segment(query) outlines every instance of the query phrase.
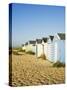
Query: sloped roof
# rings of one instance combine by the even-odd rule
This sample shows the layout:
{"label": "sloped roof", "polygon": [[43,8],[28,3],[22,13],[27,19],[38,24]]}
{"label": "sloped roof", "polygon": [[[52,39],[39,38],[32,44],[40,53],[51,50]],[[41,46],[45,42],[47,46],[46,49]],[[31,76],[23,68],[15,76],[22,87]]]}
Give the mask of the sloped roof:
{"label": "sloped roof", "polygon": [[49,38],[50,36],[50,38],[52,42],[54,38],[55,37],[50,35]]}
{"label": "sloped roof", "polygon": [[42,39],[36,39],[36,42],[39,43],[37,44],[42,43]]}
{"label": "sloped roof", "polygon": [[37,41],[32,41],[32,40],[28,42],[31,44],[35,44],[36,42]]}
{"label": "sloped roof", "polygon": [[47,37],[43,37],[42,39],[45,43],[49,40],[48,39]]}
{"label": "sloped roof", "polygon": [[58,35],[61,40],[65,40],[65,33],[58,33]]}
{"label": "sloped roof", "polygon": [[24,46],[24,44],[21,45]]}
{"label": "sloped roof", "polygon": [[26,42],[25,45],[28,45],[28,42]]}

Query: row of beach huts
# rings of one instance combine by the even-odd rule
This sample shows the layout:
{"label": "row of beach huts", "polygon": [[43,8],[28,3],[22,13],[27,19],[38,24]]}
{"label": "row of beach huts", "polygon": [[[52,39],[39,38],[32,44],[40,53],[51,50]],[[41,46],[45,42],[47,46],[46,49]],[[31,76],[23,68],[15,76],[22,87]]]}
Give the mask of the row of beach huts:
{"label": "row of beach huts", "polygon": [[43,37],[42,39],[31,40],[27,42],[24,44],[22,44],[22,50],[25,50],[25,52],[30,52],[28,51],[34,52],[37,58],[43,55],[45,55],[45,59],[46,59],[52,62],[56,62],[59,61],[65,63],[65,33],[56,33],[58,34],[53,35],[55,36],[51,35],[47,37]]}

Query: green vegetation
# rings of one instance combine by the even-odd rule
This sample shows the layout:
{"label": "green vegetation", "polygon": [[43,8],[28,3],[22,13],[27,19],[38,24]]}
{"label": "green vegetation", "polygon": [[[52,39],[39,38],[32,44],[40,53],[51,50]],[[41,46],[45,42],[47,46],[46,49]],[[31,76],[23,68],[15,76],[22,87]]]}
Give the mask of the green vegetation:
{"label": "green vegetation", "polygon": [[23,48],[19,47],[14,47],[16,48],[12,48],[12,51],[16,50],[18,52],[24,52],[26,51],[21,49]]}
{"label": "green vegetation", "polygon": [[16,50],[20,50],[22,48],[20,47],[14,47],[11,49]]}
{"label": "green vegetation", "polygon": [[17,51],[21,52],[25,52],[25,50],[20,49]]}
{"label": "green vegetation", "polygon": [[59,61],[58,61],[52,65],[54,66],[52,67],[65,67],[65,64]]}
{"label": "green vegetation", "polygon": [[19,55],[18,51],[12,51],[14,55]]}
{"label": "green vegetation", "polygon": [[25,53],[29,54],[34,55],[35,55],[35,53],[31,51],[29,51]]}

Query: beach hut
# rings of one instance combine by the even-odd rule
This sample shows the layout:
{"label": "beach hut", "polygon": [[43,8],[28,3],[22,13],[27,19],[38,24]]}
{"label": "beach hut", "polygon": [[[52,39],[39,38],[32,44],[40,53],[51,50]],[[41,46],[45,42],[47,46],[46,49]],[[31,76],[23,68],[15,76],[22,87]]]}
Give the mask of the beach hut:
{"label": "beach hut", "polygon": [[33,51],[32,52],[36,53],[36,44],[35,46],[36,42],[37,41],[31,40],[31,42],[30,40],[28,45],[29,47],[29,51]]}
{"label": "beach hut", "polygon": [[28,42],[28,43],[26,47],[26,52],[31,52],[36,53],[36,44],[35,46],[36,42],[36,41],[31,40],[29,41]]}
{"label": "beach hut", "polygon": [[63,33],[59,33],[57,34],[56,34],[54,38],[55,44],[55,56],[54,60],[55,62],[59,61],[65,63],[65,34]]}
{"label": "beach hut", "polygon": [[36,41],[32,41],[32,53],[33,51],[36,55]]}
{"label": "beach hut", "polygon": [[22,49],[24,52],[26,48],[25,45],[26,44],[22,44]]}
{"label": "beach hut", "polygon": [[48,51],[47,55],[47,59],[52,62],[54,62],[54,54],[55,56],[54,51],[54,36],[49,36],[48,42],[48,46],[47,51],[48,49],[47,53]]}
{"label": "beach hut", "polygon": [[43,48],[42,43],[42,39],[36,39],[36,57],[40,57],[43,53]]}
{"label": "beach hut", "polygon": [[25,52],[28,52],[28,42],[26,42],[25,45]]}
{"label": "beach hut", "polygon": [[48,42],[47,44],[48,39],[49,38],[45,37],[43,38],[42,39],[42,44],[43,50],[43,54],[45,57],[45,59],[47,59],[48,53]]}

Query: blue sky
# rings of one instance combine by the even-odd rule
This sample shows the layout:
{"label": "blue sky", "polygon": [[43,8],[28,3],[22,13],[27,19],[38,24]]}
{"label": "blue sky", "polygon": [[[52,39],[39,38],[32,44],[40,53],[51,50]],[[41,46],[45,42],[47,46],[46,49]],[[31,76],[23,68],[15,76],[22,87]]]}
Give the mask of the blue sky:
{"label": "blue sky", "polygon": [[20,45],[30,40],[35,40],[37,38],[41,38],[49,35],[53,35],[59,32],[65,32],[65,8],[62,6],[55,6],[39,5],[23,4],[12,4],[12,45],[15,46],[22,46]]}

